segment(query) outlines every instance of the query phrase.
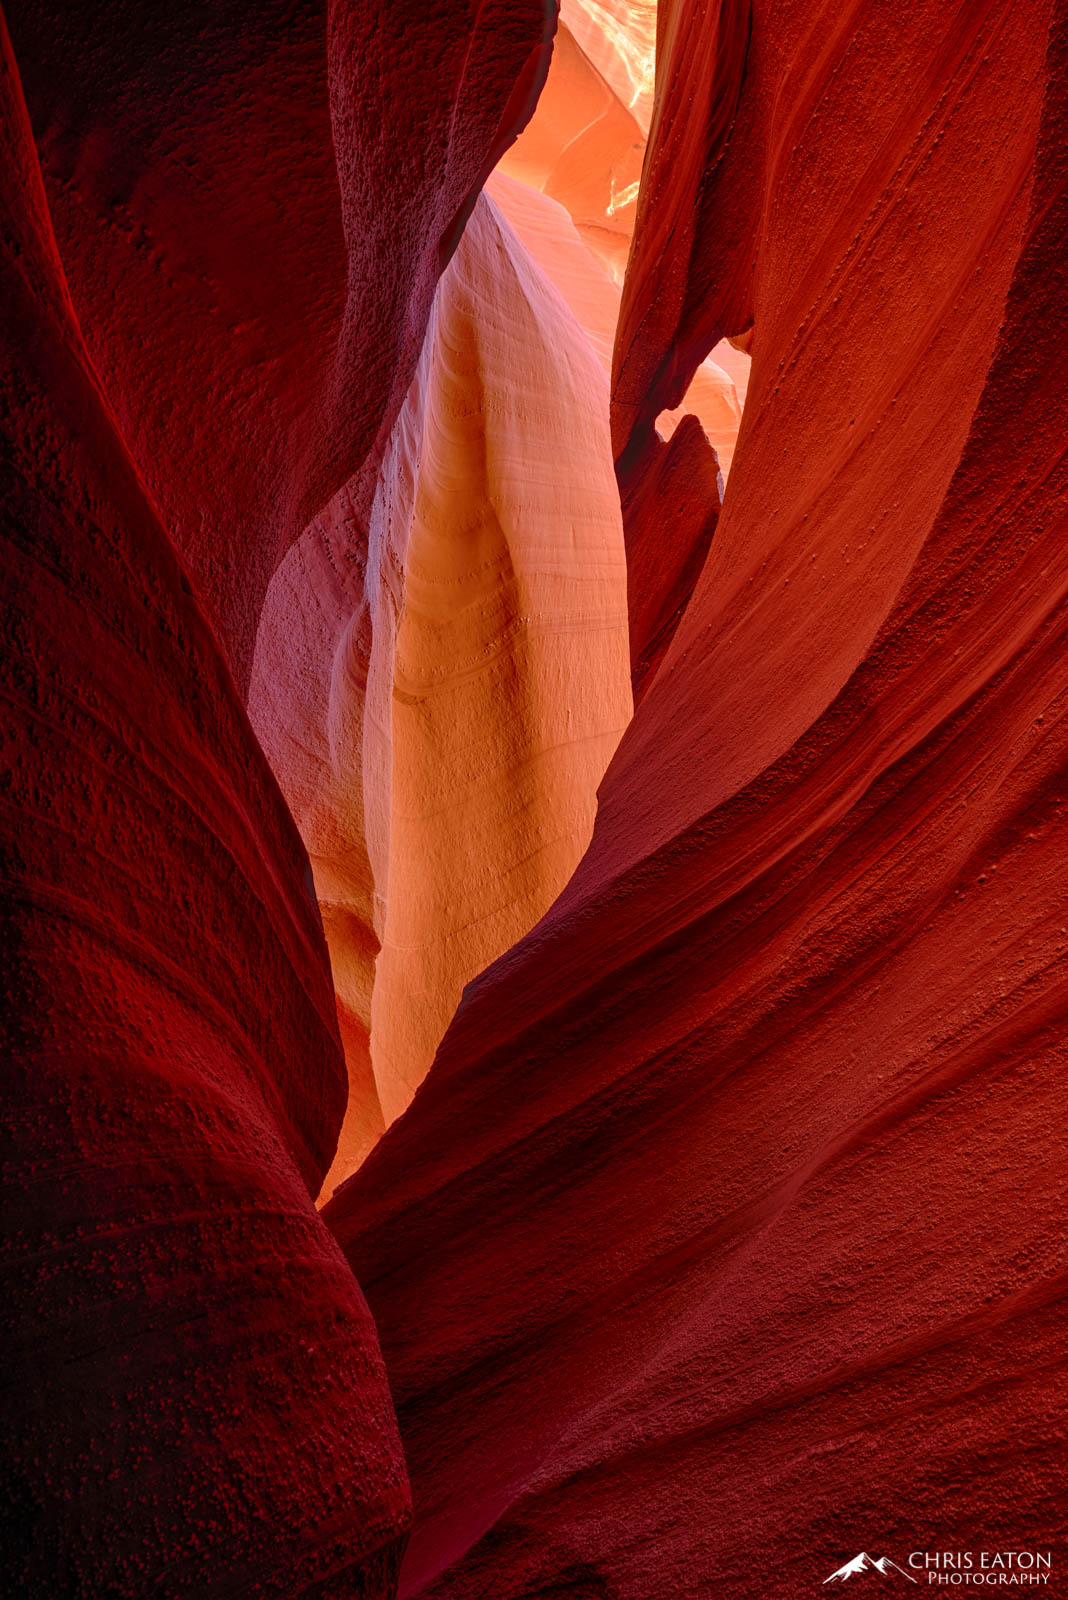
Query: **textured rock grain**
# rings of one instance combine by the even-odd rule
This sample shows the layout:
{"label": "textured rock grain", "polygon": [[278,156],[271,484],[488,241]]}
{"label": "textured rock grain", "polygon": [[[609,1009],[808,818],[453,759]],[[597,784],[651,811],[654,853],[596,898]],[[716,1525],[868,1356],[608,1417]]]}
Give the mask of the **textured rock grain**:
{"label": "textured rock grain", "polygon": [[422,359],[386,451],[362,569],[360,528],[348,489],[316,520],[285,562],[270,591],[258,644],[249,709],[310,847],[343,1013],[353,1019],[359,1061],[370,1058],[375,1081],[352,1072],[349,1119],[331,1181],[347,1175],[381,1128],[403,1110],[424,1075],[466,983],[537,921],[567,881],[591,836],[597,785],[630,715],[625,554],[609,443],[607,378],[573,318],[488,200],[481,200],[439,287]]}
{"label": "textured rock grain", "polygon": [[487,0],[476,9],[455,0],[420,0],[418,6],[363,0],[272,0],[256,6],[163,7],[148,0],[112,0],[92,6],[53,0],[16,0],[7,10],[60,250],[84,337],[129,447],[200,587],[242,690],[246,689],[260,605],[276,564],[313,515],[356,473],[365,517],[385,444],[418,360],[435,285],[485,177],[532,110],[548,64],[556,12],[552,0]]}
{"label": "textured rock grain", "polygon": [[[440,1597],[557,1595],[792,1600],[878,1531],[892,1550],[976,1548],[1054,1547],[1064,1523],[1067,1174],[1058,1130],[1065,1085],[1064,822],[1068,540],[1064,7],[1047,5],[818,7],[757,2],[735,61],[731,7],[672,7],[661,26],[707,29],[730,111],[681,96],[658,102],[617,356],[618,439],[640,459],[655,419],[717,337],[753,326],[753,374],[731,479],[706,562],[603,783],[594,841],[568,888],[533,934],[471,986],[416,1101],[326,1212],[375,1309],[412,1475],[416,1518],[400,1592]],[[670,150],[678,184],[702,173],[675,259],[655,186],[673,182],[654,149]],[[641,505],[649,558],[672,531],[655,488]]]}
{"label": "textured rock grain", "polygon": [[312,1201],[332,1152],[346,1093],[327,955],[301,843],[249,726],[226,664],[114,423],[77,328],[56,248],[6,33],[0,63],[0,291],[5,309],[0,380],[3,668],[4,1196],[3,1244],[5,1588],[10,1595],[343,1597],[392,1595],[409,1508],[407,1481],[374,1327],[355,1281]]}

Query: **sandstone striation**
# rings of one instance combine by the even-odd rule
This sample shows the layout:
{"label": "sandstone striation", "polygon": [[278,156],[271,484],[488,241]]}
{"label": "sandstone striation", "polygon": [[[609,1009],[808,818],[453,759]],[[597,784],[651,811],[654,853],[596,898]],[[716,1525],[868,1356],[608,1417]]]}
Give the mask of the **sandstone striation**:
{"label": "sandstone striation", "polygon": [[403,1111],[430,1064],[466,982],[537,922],[573,872],[592,833],[596,787],[630,715],[626,581],[620,513],[609,444],[607,377],[573,318],[488,199],[482,199],[438,288],[422,358],[387,448],[365,543],[349,486],[316,519],[282,565],[268,595],[255,661],[249,712],[309,846],[350,1049],[350,1112],[331,1182],[348,1174],[386,1123]]}
{"label": "sandstone striation", "polygon": [[[1054,1543],[1063,1519],[1066,1183],[1057,1109],[1063,1096],[1066,537],[1065,10],[1046,6],[828,10],[777,0],[740,17],[729,6],[673,7],[660,23],[720,85],[716,102],[659,93],[616,354],[617,441],[640,469],[656,422],[717,338],[752,328],[753,373],[732,476],[707,557],[603,784],[594,841],[569,886],[536,931],[471,985],[417,1100],[325,1211],[375,1310],[412,1477],[415,1514],[401,1594],[794,1597],[879,1527],[903,1549]],[[639,507],[649,563],[674,530],[656,485]]]}
{"label": "sandstone striation", "polygon": [[419,356],[436,282],[487,174],[531,113],[548,64],[555,21],[554,0],[485,0],[475,15],[452,0],[429,0],[415,8],[376,0],[272,0],[256,7],[162,7],[147,0],[81,5],[64,0],[16,0],[7,10],[62,260],[88,348],[135,460],[200,587],[242,690],[247,684],[260,605],[278,561],[312,516],[356,473],[363,516],[370,510],[380,457]]}
{"label": "sandstone striation", "polygon": [[410,1503],[405,1471],[373,1324],[360,1290],[312,1204],[333,1148],[346,1093],[328,961],[301,843],[242,709],[224,658],[118,431],[73,317],[6,34],[0,26],[0,291],[5,309],[0,385],[3,660],[4,1242],[0,1266],[4,1311],[6,1592],[79,1597],[211,1594],[392,1596]]}
{"label": "sandstone striation", "polygon": [[4,1312],[7,1586],[17,1595],[336,1600],[795,1600],[834,1574],[932,1549],[1058,1550],[1068,1444],[1065,823],[1068,800],[1068,6],[1064,0],[864,1],[622,0],[564,0],[561,23],[543,0],[174,8],[16,0],[0,40],[0,522],[3,610]]}

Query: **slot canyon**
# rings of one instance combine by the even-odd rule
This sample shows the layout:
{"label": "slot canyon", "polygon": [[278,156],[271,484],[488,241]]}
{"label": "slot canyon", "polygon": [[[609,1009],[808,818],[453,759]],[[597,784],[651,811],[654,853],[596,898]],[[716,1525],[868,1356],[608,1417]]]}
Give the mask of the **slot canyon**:
{"label": "slot canyon", "polygon": [[864,1589],[950,1581],[910,1553],[947,1552],[1022,1553],[1014,1580],[1064,1590],[1068,1499],[1068,0],[288,0],[167,6],[147,0],[7,0],[0,21],[3,847],[4,1594],[57,1600],[706,1600],[793,1600],[846,1578]]}

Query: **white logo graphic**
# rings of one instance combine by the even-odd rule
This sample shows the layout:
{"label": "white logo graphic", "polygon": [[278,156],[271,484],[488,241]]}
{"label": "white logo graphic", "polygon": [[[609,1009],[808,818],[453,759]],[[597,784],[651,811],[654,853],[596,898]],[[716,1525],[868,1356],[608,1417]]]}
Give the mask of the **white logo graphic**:
{"label": "white logo graphic", "polygon": [[884,1577],[895,1572],[912,1583],[919,1581],[887,1556],[872,1558],[864,1552],[861,1553],[828,1576],[824,1581],[825,1585],[832,1582],[844,1582],[851,1578],[874,1570]]}

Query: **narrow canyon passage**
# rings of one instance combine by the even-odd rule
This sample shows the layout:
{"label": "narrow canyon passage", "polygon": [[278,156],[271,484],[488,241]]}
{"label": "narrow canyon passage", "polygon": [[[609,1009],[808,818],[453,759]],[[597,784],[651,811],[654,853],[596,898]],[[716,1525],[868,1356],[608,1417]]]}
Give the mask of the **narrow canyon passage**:
{"label": "narrow canyon passage", "polygon": [[[599,781],[632,714],[625,550],[610,438],[609,382],[620,292],[650,114],[655,8],[596,14],[570,0],[559,21],[552,62],[532,119],[498,164],[437,287],[419,363],[384,452],[369,518],[359,514],[356,482],[345,486],[295,543],[272,580],[261,614],[249,695],[249,716],[308,847],[330,952],[349,1077],[348,1112],[324,1195],[351,1173],[422,1082],[466,984],[535,925],[565,885],[590,842]],[[657,422],[665,438],[684,414],[696,415],[716,453],[702,514],[710,528],[731,463],[742,405],[732,377],[711,360],[702,361],[681,405]],[[722,342],[745,396],[749,357]]]}
{"label": "narrow canyon passage", "polygon": [[14,0],[0,21],[0,534],[3,540],[4,1296],[10,1592],[77,1599],[276,1596],[276,1600],[793,1600],[830,1582],[934,1582],[919,1553],[1011,1551],[1063,1572],[1068,1430],[1065,831],[1068,628],[1068,7],[1063,0],[658,0],[437,0],[421,7],[277,0],[255,9]]}
{"label": "narrow canyon passage", "polygon": [[294,546],[267,592],[253,669],[249,714],[309,848],[337,986],[350,1074],[350,1111],[328,1187],[353,1171],[382,1127],[404,1110],[431,1062],[465,984],[532,926],[564,886],[590,840],[598,784],[631,713],[625,560],[618,494],[610,453],[607,379],[580,331],[490,202],[480,199],[438,288],[422,358],[386,450],[366,540],[346,487]]}

